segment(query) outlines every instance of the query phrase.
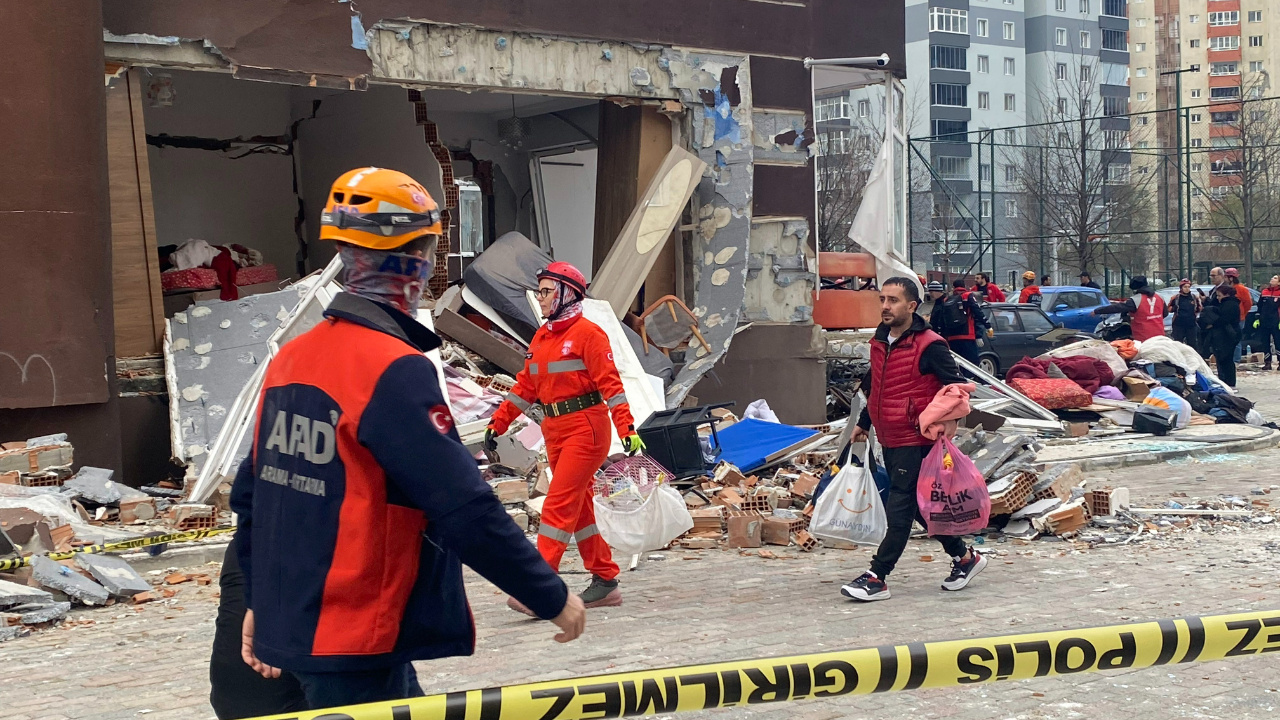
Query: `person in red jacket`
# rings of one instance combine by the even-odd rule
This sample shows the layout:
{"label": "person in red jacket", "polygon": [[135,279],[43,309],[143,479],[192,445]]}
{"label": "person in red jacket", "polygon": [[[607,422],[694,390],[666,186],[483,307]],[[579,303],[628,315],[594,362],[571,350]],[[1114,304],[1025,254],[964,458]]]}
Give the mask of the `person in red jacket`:
{"label": "person in red jacket", "polygon": [[[633,453],[644,448],[636,429],[605,331],[581,315],[587,286],[583,274],[567,262],[555,262],[539,273],[539,305],[547,321],[536,333],[529,346],[525,368],[516,376],[516,384],[491,420],[485,434],[485,450],[496,449],[496,437],[505,433],[514,419],[540,403],[544,416],[541,425],[553,478],[542,512],[537,544],[542,557],[557,572],[569,541],[575,538],[586,568],[592,573],[592,583],[579,595],[587,608],[622,605],[622,596],[618,587],[619,568],[612,560],[610,549],[596,528],[592,496],[594,474],[606,458],[611,443],[610,416],[626,450]],[[514,597],[507,600],[511,609],[530,614]]]}
{"label": "person in red jacket", "polygon": [[1022,276],[1023,286],[1020,293],[1018,303],[1034,303],[1039,304],[1042,296],[1040,286],[1036,285],[1036,276],[1034,272],[1030,271],[1025,271]]}
{"label": "person in red jacket", "polygon": [[973,292],[982,296],[978,299],[983,302],[992,303],[1006,302],[1006,295],[998,286],[991,282],[987,273],[977,273]]}
{"label": "person in red jacket", "polygon": [[[905,549],[915,519],[925,524],[918,507],[916,489],[921,463],[934,444],[920,433],[918,417],[944,385],[965,382],[945,341],[914,313],[920,301],[917,287],[909,278],[895,277],[884,281],[880,294],[883,317],[871,343],[871,370],[860,383],[867,400],[850,441],[863,440],[874,425],[891,483],[886,508],[887,532],[872,560],[870,569],[840,589],[843,596],[862,601],[878,601],[891,597],[885,581]],[[936,537],[953,560],[950,574],[942,583],[943,590],[960,591],[987,565],[987,560],[957,536]]]}
{"label": "person in red jacket", "polygon": [[1129,316],[1132,339],[1140,342],[1155,337],[1164,336],[1164,317],[1169,313],[1164,301],[1150,286],[1145,276],[1135,276],[1130,280],[1129,287],[1136,294],[1122,303],[1113,303],[1095,308],[1091,314],[1100,315],[1121,313]]}

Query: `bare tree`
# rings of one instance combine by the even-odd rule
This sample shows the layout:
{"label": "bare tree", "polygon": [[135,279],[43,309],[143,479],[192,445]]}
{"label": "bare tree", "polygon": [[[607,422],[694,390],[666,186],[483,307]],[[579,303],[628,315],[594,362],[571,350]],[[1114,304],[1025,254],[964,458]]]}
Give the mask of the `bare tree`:
{"label": "bare tree", "polygon": [[1136,219],[1145,216],[1152,196],[1153,176],[1132,174],[1128,129],[1123,129],[1128,111],[1126,99],[1100,97],[1100,64],[1089,56],[1073,55],[1074,60],[1064,68],[1054,68],[1060,79],[1032,97],[1039,120],[1052,122],[1029,127],[1026,146],[1008,154],[1005,160],[1015,168],[1017,192],[1024,198],[1020,224],[1024,234],[1023,251],[1039,262],[1040,242],[1058,263],[1078,271],[1093,271],[1104,260],[1103,237],[1129,244]]}
{"label": "bare tree", "polygon": [[851,250],[854,243],[847,236],[861,202],[883,135],[874,135],[869,132],[859,132],[851,128],[838,134],[827,133],[828,138],[819,141],[821,155],[816,159],[817,177],[817,229],[820,249],[824,251],[846,252]]}
{"label": "bare tree", "polygon": [[[1256,242],[1273,238],[1275,234],[1271,228],[1280,220],[1280,122],[1274,99],[1246,99],[1241,102],[1211,106],[1212,149],[1208,152],[1212,179],[1207,204],[1217,233],[1238,251],[1244,262],[1244,281],[1252,285]],[[1257,77],[1241,89],[1249,96],[1260,97],[1265,78]]]}

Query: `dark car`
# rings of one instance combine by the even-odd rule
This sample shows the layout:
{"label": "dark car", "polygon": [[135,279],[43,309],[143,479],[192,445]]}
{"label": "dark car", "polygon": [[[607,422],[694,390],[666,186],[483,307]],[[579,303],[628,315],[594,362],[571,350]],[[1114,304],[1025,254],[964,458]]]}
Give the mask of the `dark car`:
{"label": "dark car", "polygon": [[989,374],[1002,376],[1006,370],[1024,357],[1036,357],[1060,344],[1094,336],[1088,333],[1078,332],[1072,336],[1055,341],[1038,339],[1057,328],[1064,327],[1059,323],[1055,324],[1037,304],[995,303],[982,305],[989,324],[996,331],[993,339],[979,339],[980,367]]}

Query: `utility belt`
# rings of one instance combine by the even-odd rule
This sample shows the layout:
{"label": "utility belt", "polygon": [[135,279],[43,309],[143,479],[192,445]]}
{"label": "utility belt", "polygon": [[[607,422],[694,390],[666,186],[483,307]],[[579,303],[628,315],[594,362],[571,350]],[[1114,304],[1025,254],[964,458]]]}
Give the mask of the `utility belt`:
{"label": "utility belt", "polygon": [[557,417],[589,408],[603,403],[603,398],[599,390],[566,400],[558,402],[540,404],[545,417]]}

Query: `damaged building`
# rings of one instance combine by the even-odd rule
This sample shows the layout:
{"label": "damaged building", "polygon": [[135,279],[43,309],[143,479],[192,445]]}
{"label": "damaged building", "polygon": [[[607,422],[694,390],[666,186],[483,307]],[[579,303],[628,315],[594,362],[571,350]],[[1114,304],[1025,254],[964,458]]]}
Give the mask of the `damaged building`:
{"label": "damaged building", "polygon": [[[399,169],[420,180],[443,207],[448,235],[431,288],[438,297],[498,238],[517,232],[550,256],[575,263],[592,279],[607,276],[591,293],[638,315],[660,297],[675,296],[692,311],[701,342],[674,356],[666,403],[767,400],[785,423],[825,421],[825,349],[812,314],[817,281],[811,79],[802,58],[889,55],[900,76],[905,27],[901,6],[821,0],[714,0],[704,3],[481,2],[384,0],[316,2],[203,3],[192,0],[97,0],[68,6],[8,8],[11,102],[2,111],[9,127],[27,139],[8,160],[27,172],[7,174],[5,254],[19,276],[0,286],[6,310],[0,322],[0,436],[69,432],[86,463],[122,470],[127,483],[164,474],[169,456],[170,402],[164,390],[162,348],[166,320],[204,298],[252,298],[325,267],[335,248],[315,240],[328,186],[343,171],[368,164]],[[174,277],[164,252],[187,248],[191,241],[238,249],[253,259],[224,275]],[[602,268],[621,237],[633,244]],[[645,212],[638,227],[628,227],[639,204]]]}

